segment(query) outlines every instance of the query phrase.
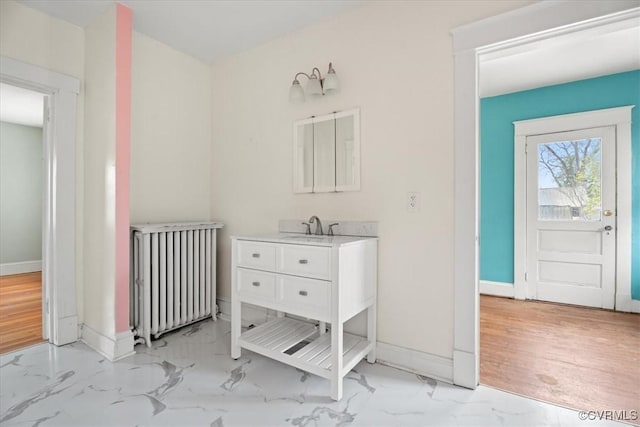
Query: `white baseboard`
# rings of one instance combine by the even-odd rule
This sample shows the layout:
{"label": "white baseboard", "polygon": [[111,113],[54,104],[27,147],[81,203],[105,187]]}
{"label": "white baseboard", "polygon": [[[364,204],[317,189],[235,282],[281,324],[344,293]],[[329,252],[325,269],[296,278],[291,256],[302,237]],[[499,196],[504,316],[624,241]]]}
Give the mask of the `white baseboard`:
{"label": "white baseboard", "polygon": [[476,355],[470,352],[461,350],[454,350],[453,363],[455,367],[453,379],[453,384],[470,389],[476,389],[478,385],[479,364],[479,360]]}
{"label": "white baseboard", "polygon": [[[480,281],[479,286],[480,294],[503,297],[516,298],[514,285],[510,283],[502,282],[484,281]],[[630,294],[616,294],[615,311],[625,312],[640,313],[640,300],[633,300]]]}
{"label": "white baseboard", "polygon": [[135,354],[134,348],[135,344],[134,336],[132,331],[128,330],[116,334],[116,339],[115,354],[114,361],[120,360]]}
{"label": "white baseboard", "polygon": [[134,354],[134,341],[132,331],[126,331],[116,334],[115,338],[108,337],[83,323],[82,330],[81,341],[106,358],[111,361],[116,361],[127,357]]}
{"label": "white baseboard", "polygon": [[452,359],[426,353],[401,347],[378,341],[376,350],[377,358],[377,362],[386,365],[406,371],[443,381],[449,383],[453,383],[453,363]]}
{"label": "white baseboard", "polygon": [[640,300],[633,300],[630,294],[617,294],[616,297],[615,307],[615,311],[625,312],[640,313]]}
{"label": "white baseboard", "polygon": [[49,337],[52,343],[59,346],[71,343],[77,341],[79,336],[80,336],[79,331],[78,316],[69,316],[65,318],[58,319],[58,329],[56,332],[54,337]]}
{"label": "white baseboard", "polygon": [[[386,365],[406,371],[418,374],[450,383],[453,383],[453,364],[452,359],[421,352],[381,342],[377,342],[377,362]],[[247,326],[250,324],[259,324],[264,322],[275,316],[275,312],[259,307],[243,304],[242,311],[242,325]],[[220,312],[218,317],[225,321],[230,321],[230,300],[226,298],[218,298],[217,300]]]}
{"label": "white baseboard", "polygon": [[514,284],[512,283],[489,281],[482,281],[482,279],[479,283],[479,288],[480,294],[496,296],[514,298],[515,296]]}
{"label": "white baseboard", "polygon": [[218,318],[224,321],[230,321],[231,303],[227,298],[218,297],[216,300],[217,301],[218,311]]}
{"label": "white baseboard", "polygon": [[32,261],[26,261],[22,262],[8,263],[0,264],[0,276],[3,276],[17,274],[21,274],[33,272],[42,271],[42,260],[34,260]]}

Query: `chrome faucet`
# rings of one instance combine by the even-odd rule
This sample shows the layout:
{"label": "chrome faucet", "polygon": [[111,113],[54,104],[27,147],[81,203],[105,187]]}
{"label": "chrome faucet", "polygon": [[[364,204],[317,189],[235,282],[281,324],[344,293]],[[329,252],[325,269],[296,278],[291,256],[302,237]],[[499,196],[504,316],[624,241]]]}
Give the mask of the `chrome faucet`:
{"label": "chrome faucet", "polygon": [[312,223],[316,222],[315,234],[318,235],[323,235],[322,223],[318,217],[314,215],[308,220],[309,224],[314,224]]}

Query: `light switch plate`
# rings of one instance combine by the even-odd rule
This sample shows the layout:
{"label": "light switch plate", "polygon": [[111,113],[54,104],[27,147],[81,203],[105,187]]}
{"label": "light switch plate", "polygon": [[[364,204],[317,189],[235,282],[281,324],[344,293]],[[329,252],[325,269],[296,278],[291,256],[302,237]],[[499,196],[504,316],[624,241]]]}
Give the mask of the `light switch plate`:
{"label": "light switch plate", "polygon": [[407,211],[410,212],[419,212],[420,210],[420,193],[418,192],[408,192],[407,195]]}

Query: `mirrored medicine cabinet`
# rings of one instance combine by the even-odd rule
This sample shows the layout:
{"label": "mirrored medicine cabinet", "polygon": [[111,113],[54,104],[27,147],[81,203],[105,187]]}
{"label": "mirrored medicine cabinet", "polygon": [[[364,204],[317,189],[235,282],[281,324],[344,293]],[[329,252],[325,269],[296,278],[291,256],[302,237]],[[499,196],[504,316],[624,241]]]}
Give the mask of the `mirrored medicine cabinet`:
{"label": "mirrored medicine cabinet", "polygon": [[293,155],[294,163],[293,171],[294,193],[340,192],[345,191],[360,191],[360,160],[359,109],[348,110],[301,120],[294,122]]}

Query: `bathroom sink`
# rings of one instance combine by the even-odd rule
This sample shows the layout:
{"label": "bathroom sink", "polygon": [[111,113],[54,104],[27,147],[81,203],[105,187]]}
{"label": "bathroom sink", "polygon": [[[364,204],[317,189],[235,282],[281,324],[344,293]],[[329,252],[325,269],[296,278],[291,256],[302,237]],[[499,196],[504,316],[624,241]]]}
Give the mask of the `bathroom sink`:
{"label": "bathroom sink", "polygon": [[299,239],[304,240],[322,240],[333,237],[334,236],[327,236],[321,235],[323,236],[317,235],[293,235],[289,236],[284,236],[281,238],[288,240],[295,240]]}

